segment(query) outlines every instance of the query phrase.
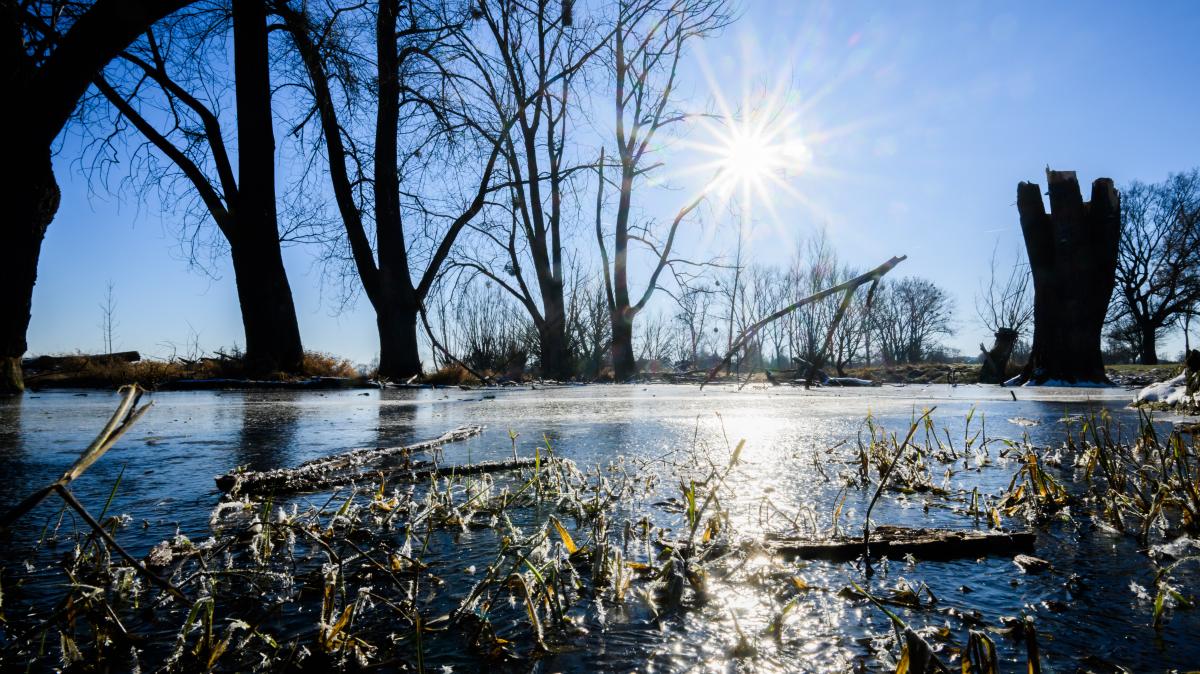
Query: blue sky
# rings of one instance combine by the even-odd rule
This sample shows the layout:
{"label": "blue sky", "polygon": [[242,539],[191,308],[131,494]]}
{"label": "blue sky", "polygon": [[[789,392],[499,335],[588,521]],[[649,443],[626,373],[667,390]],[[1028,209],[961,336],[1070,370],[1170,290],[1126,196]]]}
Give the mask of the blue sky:
{"label": "blue sky", "polygon": [[[698,109],[717,96],[738,103],[746,92],[783,85],[791,134],[805,143],[812,159],[789,176],[789,188],[772,194],[773,209],[757,208],[750,249],[757,262],[783,263],[799,238],[825,227],[843,259],[866,268],[902,252],[910,257],[898,272],[930,277],[956,297],[959,333],[950,343],[970,353],[986,335],[975,319],[973,297],[995,242],[1008,252],[1021,244],[1014,196],[1018,180],[1044,182],[1043,167],[1076,170],[1085,185],[1098,176],[1153,181],[1200,164],[1200,139],[1195,122],[1200,96],[1195,81],[1200,59],[1193,40],[1200,25],[1200,5],[1193,3],[787,2],[745,1],[739,22],[695,51],[686,64],[684,87]],[[64,200],[44,244],[30,330],[30,353],[100,349],[100,307],[107,281],[113,281],[118,304],[116,347],[165,356],[174,342],[183,351],[193,329],[206,350],[243,342],[232,274],[226,261],[216,264],[214,278],[189,270],[172,232],[170,217],[141,208],[131,194],[119,199],[91,193],[73,161],[76,147],[69,139],[56,163]],[[306,347],[344,355],[368,363],[377,352],[373,313],[364,299],[352,310],[333,316],[334,298],[313,261],[315,250],[297,246],[284,250]],[[676,193],[653,197],[664,210],[681,197]],[[727,246],[727,233],[704,239],[711,246]],[[1161,353],[1173,356],[1178,347],[1175,339]]]}

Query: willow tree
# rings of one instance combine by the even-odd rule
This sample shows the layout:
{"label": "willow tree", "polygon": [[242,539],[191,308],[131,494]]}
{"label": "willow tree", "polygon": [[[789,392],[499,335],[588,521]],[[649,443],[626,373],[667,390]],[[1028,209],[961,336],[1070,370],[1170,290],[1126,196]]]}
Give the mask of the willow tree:
{"label": "willow tree", "polygon": [[[199,213],[184,208],[185,218],[192,214],[196,229],[209,220],[216,224],[221,239],[208,245],[229,246],[246,341],[245,362],[252,373],[299,372],[304,353],[290,286],[283,264],[277,213],[274,137],[266,3],[262,0],[232,0],[232,12],[206,10],[163,27],[164,40],[152,30],[116,60],[112,72],[95,80],[99,91],[116,112],[117,131],[130,127],[146,142],[134,146],[131,172],[144,174],[130,177],[183,202],[199,201]],[[225,34],[231,26],[233,41],[233,81],[236,147],[228,147],[221,114],[222,92],[231,87],[213,71],[219,69],[211,62],[197,68],[195,58],[223,60]],[[102,157],[115,134],[102,133]],[[153,151],[168,161],[162,165],[146,155]],[[203,240],[193,230],[183,236],[194,242]],[[178,177],[185,193],[177,196],[174,185]]]}
{"label": "willow tree", "polygon": [[[603,166],[600,178],[596,228],[612,325],[611,350],[615,380],[624,381],[637,372],[632,344],[635,318],[645,308],[655,292],[662,272],[673,262],[672,254],[680,226],[705,198],[704,190],[684,205],[665,226],[655,221],[639,226],[633,222],[634,193],[660,165],[657,161],[656,145],[668,128],[688,119],[678,107],[678,79],[680,62],[692,42],[726,26],[732,17],[726,0],[621,0],[611,42],[612,103],[615,114],[616,209],[611,230],[612,252],[608,252],[608,235],[602,228]],[[631,291],[629,271],[632,242],[644,246],[650,258],[650,275],[641,293]]]}
{"label": "willow tree", "polygon": [[0,30],[4,44],[0,52],[0,84],[11,102],[0,107],[0,124],[6,130],[0,148],[12,172],[0,185],[0,197],[5,214],[0,224],[0,248],[5,252],[0,268],[0,391],[22,391],[21,359],[27,348],[26,336],[31,315],[32,297],[43,238],[59,207],[60,192],[52,167],[53,145],[95,77],[111,59],[157,21],[188,4],[190,0],[99,0],[93,3],[70,3],[62,1],[24,2],[0,1]]}
{"label": "willow tree", "polygon": [[[422,373],[417,328],[419,315],[460,233],[485,205],[501,148],[502,129],[487,129],[477,122],[466,91],[475,85],[455,71],[472,10],[468,5],[382,0],[369,6],[361,4],[334,8],[320,15],[311,5],[278,1],[273,4],[298,54],[311,107],[305,118],[315,120],[348,255],[362,289],[375,310],[380,344],[379,375],[389,379],[407,378]],[[456,179],[466,180],[467,186],[455,186]],[[372,51],[364,53],[360,45],[370,45]]]}

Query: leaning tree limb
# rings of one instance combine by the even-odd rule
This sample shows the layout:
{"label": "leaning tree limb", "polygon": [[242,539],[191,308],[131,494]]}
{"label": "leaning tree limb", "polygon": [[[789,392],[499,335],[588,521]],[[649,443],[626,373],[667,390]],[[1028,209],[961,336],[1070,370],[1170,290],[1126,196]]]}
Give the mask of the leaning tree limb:
{"label": "leaning tree limb", "polygon": [[798,309],[841,292],[845,294],[836,317],[826,336],[826,349],[831,340],[835,329],[843,316],[850,297],[855,290],[868,283],[872,283],[872,293],[882,277],[908,257],[902,255],[891,259],[872,270],[850,280],[801,299],[771,314],[748,327],[738,336],[720,362],[710,370],[701,387],[711,382],[721,370],[728,367],[734,354],[743,349],[764,327]]}
{"label": "leaning tree limb", "polygon": [[154,573],[122,547],[102,525],[95,520],[69,489],[68,485],[80,476],[106,453],[129,428],[147,412],[153,403],[136,407],[144,391],[137,385],[121,387],[124,398],[108,422],[94,440],[60,478],[34,492],[20,503],[0,517],[0,530],[5,530],[23,516],[32,510],[51,493],[55,493],[69,506],[77,512],[110,549],[115,551],[139,573],[177,599],[187,601],[187,596],[171,582]]}
{"label": "leaning tree limb", "polygon": [[428,337],[432,345],[439,350],[452,362],[458,365],[479,380],[481,384],[486,384],[490,383],[490,379],[481,373],[472,368],[465,362],[454,355],[436,339],[431,326],[428,320],[423,301],[419,309],[419,314]]}

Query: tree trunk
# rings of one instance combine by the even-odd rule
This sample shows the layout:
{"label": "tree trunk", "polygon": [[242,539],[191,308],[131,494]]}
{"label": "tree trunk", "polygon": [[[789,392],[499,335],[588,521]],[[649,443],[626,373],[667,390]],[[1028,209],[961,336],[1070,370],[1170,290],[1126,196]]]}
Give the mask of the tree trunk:
{"label": "tree trunk", "polygon": [[238,191],[232,205],[233,236],[230,243],[246,335],[246,362],[252,372],[299,372],[303,359],[303,352],[294,305],[280,250],[276,209],[273,126],[270,87],[266,8],[263,0],[233,0],[233,12],[239,176]]}
{"label": "tree trunk", "polygon": [[1157,337],[1158,331],[1154,326],[1144,325],[1140,327],[1141,338],[1139,352],[1139,362],[1144,365],[1158,365],[1157,346]]}
{"label": "tree trunk", "polygon": [[20,392],[24,387],[20,360],[27,349],[26,335],[31,315],[32,294],[36,280],[41,245],[47,228],[58,209],[61,195],[52,170],[49,148],[19,151],[8,155],[11,164],[19,168],[0,184],[0,203],[4,203],[6,211],[0,235],[0,249],[5,251],[0,261],[0,393]]}
{"label": "tree trunk", "polygon": [[633,322],[621,314],[613,315],[612,324],[612,341],[611,346],[612,362],[614,370],[614,382],[623,383],[638,373],[632,347]]}
{"label": "tree trunk", "polygon": [[399,302],[389,302],[385,299],[376,309],[377,317],[377,325],[380,341],[379,377],[387,380],[402,381],[422,373],[417,334],[418,311]]}
{"label": "tree trunk", "polygon": [[1051,212],[1047,215],[1038,184],[1021,182],[1018,187],[1018,210],[1033,277],[1035,293],[1033,346],[1031,356],[1021,376],[1020,382],[1044,384],[1048,382],[1109,384],[1101,357],[1101,333],[1114,284],[1120,229],[1120,198],[1110,179],[1102,178],[1093,182],[1090,202],[1083,202],[1075,172],[1048,170],[1047,174]]}
{"label": "tree trunk", "polygon": [[573,374],[566,343],[565,327],[560,324],[556,326],[546,326],[539,333],[541,352],[542,377],[563,381],[571,378]]}
{"label": "tree trunk", "polygon": [[[283,263],[277,236],[273,228],[269,232],[247,233],[231,240],[231,254],[246,339],[245,361],[249,372],[257,374],[269,374],[277,372],[295,373],[300,371],[303,353],[292,296]],[[243,228],[244,222],[237,225],[245,231],[251,227]]]}
{"label": "tree trunk", "polygon": [[543,298],[544,322],[539,328],[539,339],[541,352],[542,377],[560,380],[570,379],[573,374],[568,354],[564,302],[560,286],[558,286],[558,294],[552,292]]}
{"label": "tree trunk", "polygon": [[51,167],[51,147],[95,77],[105,64],[156,21],[187,4],[189,0],[103,0],[93,3],[54,40],[56,46],[48,58],[38,64],[28,53],[21,24],[27,9],[23,3],[5,2],[0,10],[0,88],[8,94],[11,103],[0,109],[0,127],[7,131],[0,148],[9,165],[15,169],[0,187],[0,200],[5,210],[0,225],[0,379],[0,393],[23,391],[21,358],[27,348],[27,332],[42,240],[58,209],[61,195]]}
{"label": "tree trunk", "polygon": [[1009,361],[1019,335],[1017,331],[1010,328],[1001,328],[994,333],[994,342],[992,348],[984,353],[985,358],[981,368],[979,379],[980,383],[993,384],[1003,384],[1007,379],[1007,369]]}

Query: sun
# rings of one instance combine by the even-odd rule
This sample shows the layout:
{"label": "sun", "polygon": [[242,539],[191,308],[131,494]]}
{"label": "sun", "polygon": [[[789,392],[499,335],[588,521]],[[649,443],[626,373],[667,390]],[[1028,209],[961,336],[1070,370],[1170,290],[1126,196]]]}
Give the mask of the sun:
{"label": "sun", "polygon": [[737,117],[730,115],[712,127],[713,141],[702,148],[714,158],[717,169],[711,186],[725,199],[737,199],[747,204],[752,201],[771,209],[774,196],[780,192],[793,192],[792,180],[807,169],[811,155],[797,127],[797,120],[792,117],[776,115]]}
{"label": "sun", "polygon": [[765,135],[754,130],[747,132],[739,130],[730,136],[724,151],[722,167],[732,180],[746,182],[758,182],[766,179],[778,166],[780,158],[780,148],[773,145]]}
{"label": "sun", "polygon": [[795,234],[798,211],[824,214],[811,187],[837,173],[819,159],[828,155],[829,134],[813,111],[819,95],[802,100],[789,76],[779,75],[759,81],[750,70],[741,78],[742,90],[739,97],[732,82],[717,79],[706,57],[700,56],[700,66],[709,85],[710,100],[704,111],[683,116],[695,125],[675,147],[687,157],[669,175],[687,180],[694,189],[694,201],[709,200],[714,213],[729,213],[741,231],[762,227],[758,235],[782,240]]}

